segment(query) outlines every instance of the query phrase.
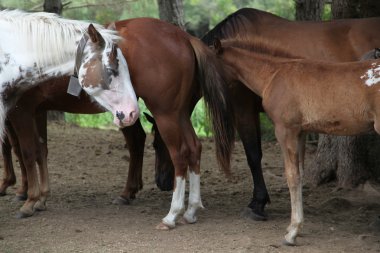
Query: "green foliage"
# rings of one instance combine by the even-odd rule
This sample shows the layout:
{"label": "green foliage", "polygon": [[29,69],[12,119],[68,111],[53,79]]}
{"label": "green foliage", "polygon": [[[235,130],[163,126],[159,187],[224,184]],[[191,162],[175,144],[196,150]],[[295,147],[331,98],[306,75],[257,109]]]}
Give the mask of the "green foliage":
{"label": "green foliage", "polygon": [[331,4],[325,4],[324,6],[324,10],[322,16],[322,20],[331,20],[332,18],[331,8]]}
{"label": "green foliage", "polygon": [[[116,20],[128,19],[136,17],[154,17],[158,18],[158,9],[157,2],[154,0],[125,1],[124,4],[118,1],[104,0],[104,6],[98,6],[96,5],[103,2],[96,0],[79,0],[72,4],[67,7],[67,9],[63,11],[63,16],[69,18],[76,19],[89,20],[93,20],[97,22],[102,24],[109,23]],[[92,4],[92,6],[85,8],[73,8],[76,6],[86,5],[84,4]]]}
{"label": "green foliage", "polygon": [[271,121],[265,113],[260,113],[261,134],[262,140],[269,141],[274,141],[275,139],[274,129],[273,125]]}
{"label": "green foliage", "polygon": [[[116,129],[112,122],[113,118],[112,114],[108,112],[104,113],[91,115],[65,113],[65,121],[83,127],[99,128],[104,129]],[[209,122],[206,116],[205,106],[202,98],[198,103],[195,108],[191,117],[192,123],[195,130],[198,135],[204,137],[208,137],[212,136],[212,130]],[[145,131],[146,132],[151,132],[152,126],[146,119],[143,114],[144,111],[150,114],[149,110],[146,107],[145,103],[141,99],[139,100],[140,116],[140,120]]]}
{"label": "green foliage", "polygon": [[[116,129],[113,123],[113,115],[109,112],[104,113],[88,115],[84,114],[79,114],[65,113],[65,118],[66,122],[74,124],[83,127],[99,128],[106,129]],[[140,98],[139,102],[139,106],[141,114],[140,115],[140,119],[144,129],[147,133],[151,131],[151,124],[147,121],[143,115],[143,112],[149,112],[144,103]]]}
{"label": "green foliage", "polygon": [[94,115],[78,114],[65,113],[65,118],[66,122],[72,123],[79,126],[83,127],[102,128],[112,128],[113,125],[111,125],[112,119],[112,114],[108,112],[107,113],[95,114]]}
{"label": "green foliage", "polygon": [[186,23],[189,23],[191,28],[199,26],[199,24],[208,22],[211,28],[213,27],[222,20],[228,15],[243,7],[248,7],[255,8],[270,12],[288,19],[294,19],[295,11],[294,0],[222,0],[211,1],[201,0],[184,0],[185,16]]}
{"label": "green foliage", "polygon": [[[69,5],[67,9],[63,11],[63,16],[72,19],[93,20],[99,23],[103,24],[112,22],[112,21],[144,16],[158,17],[158,9],[157,4],[155,0],[149,0],[127,1],[123,3],[119,1],[114,1],[106,0],[102,2],[98,0],[79,0]],[[75,6],[81,6],[86,4],[91,6],[84,8],[75,8]],[[104,4],[104,6],[99,6],[100,3]]]}
{"label": "green foliage", "polygon": [[197,104],[192,114],[191,118],[192,124],[198,136],[207,137],[213,136],[212,135],[212,129],[211,124],[207,116],[206,108],[205,107],[204,101],[202,98]]}
{"label": "green foliage", "polygon": [[5,9],[5,8],[10,9],[17,9],[29,10],[35,6],[36,6],[42,3],[42,1],[40,0],[1,0],[0,3],[0,8]]}

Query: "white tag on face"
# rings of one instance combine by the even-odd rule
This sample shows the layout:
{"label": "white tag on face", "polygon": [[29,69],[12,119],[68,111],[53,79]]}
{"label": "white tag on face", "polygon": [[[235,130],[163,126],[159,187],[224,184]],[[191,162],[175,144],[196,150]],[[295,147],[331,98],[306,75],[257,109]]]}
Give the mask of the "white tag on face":
{"label": "white tag on face", "polygon": [[80,93],[81,93],[82,87],[80,86],[79,81],[77,77],[71,76],[70,79],[69,85],[67,91],[67,93],[74,96],[79,97]]}

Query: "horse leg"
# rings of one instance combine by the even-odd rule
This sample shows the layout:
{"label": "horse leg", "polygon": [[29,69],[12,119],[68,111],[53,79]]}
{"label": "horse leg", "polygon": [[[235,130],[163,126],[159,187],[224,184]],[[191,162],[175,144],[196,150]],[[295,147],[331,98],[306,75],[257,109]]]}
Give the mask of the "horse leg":
{"label": "horse leg", "polygon": [[202,204],[200,192],[200,160],[201,156],[202,146],[193,129],[189,121],[188,128],[186,138],[189,145],[190,150],[189,167],[189,192],[188,207],[186,211],[183,216],[185,223],[189,223],[191,224],[197,221],[196,213],[199,208],[204,208]]}
{"label": "horse leg", "polygon": [[135,124],[131,126],[126,127],[121,130],[123,134],[130,153],[130,158],[128,174],[126,184],[123,191],[120,196],[113,201],[114,204],[130,204],[131,200],[135,198],[137,192],[143,188],[142,173],[143,159],[146,136],[145,132],[141,124],[140,120],[137,120]]}
{"label": "horse leg", "polygon": [[249,166],[253,180],[253,196],[251,202],[243,213],[243,215],[257,221],[262,221],[268,219],[264,209],[266,204],[271,202],[270,200],[263,175],[261,163],[262,157],[261,141],[260,122],[260,117],[261,100],[254,94],[241,84],[239,84],[233,91],[233,95],[234,101],[233,105],[236,118],[236,127],[243,144]]}
{"label": "horse leg", "polygon": [[47,147],[47,111],[43,110],[44,111],[38,111],[36,115],[35,120],[38,131],[35,133],[36,137],[35,141],[36,147],[36,160],[39,168],[40,184],[40,197],[34,207],[38,211],[42,211],[46,210],[46,202],[50,192],[49,177],[47,165],[48,148]]}
{"label": "horse leg", "polygon": [[[22,161],[26,171],[28,187],[27,194],[27,199],[16,216],[18,218],[23,218],[31,216],[34,214],[34,205],[38,200],[40,196],[40,192],[38,178],[36,168],[36,160],[35,123],[33,119],[28,117],[33,117],[28,113],[24,115],[20,115],[20,113],[14,113],[11,119],[12,124],[19,142],[20,152],[21,157],[20,161]],[[26,123],[24,122],[29,122],[28,126],[31,127],[25,128]]]}
{"label": "horse leg", "polygon": [[160,131],[162,138],[168,149],[175,169],[174,189],[173,192],[171,206],[168,214],[163,218],[161,223],[155,228],[162,230],[167,230],[175,227],[176,220],[178,216],[184,208],[184,204],[186,180],[185,180],[188,164],[189,150],[183,133],[183,129],[179,119],[175,116],[171,117],[167,114],[160,117],[155,117],[159,131]]}
{"label": "horse leg", "polygon": [[[26,171],[22,158],[20,150],[20,146],[17,134],[16,134],[14,129],[11,123],[9,122],[8,121],[7,128],[7,137],[10,142],[10,146],[13,147],[15,155],[17,156],[20,165],[21,173],[21,183],[17,190],[16,191],[16,195],[15,200],[20,201],[24,201],[27,199],[28,181],[27,183]],[[12,160],[11,153],[9,153],[9,158],[5,158],[7,156],[4,156],[4,160],[5,159],[10,159],[10,163]],[[12,163],[12,168],[8,168],[12,170],[14,174],[13,167]],[[8,151],[11,152],[11,150]]]}
{"label": "horse leg", "polygon": [[285,235],[285,239],[284,244],[293,246],[301,228],[303,221],[302,189],[302,181],[299,168],[299,153],[300,131],[298,130],[291,129],[276,125],[275,130],[276,136],[279,143],[281,147],[284,158],[285,164],[285,174],[287,178],[288,187],[290,192],[291,206],[291,222],[287,229],[288,233]]}
{"label": "horse leg", "polygon": [[303,178],[305,166],[305,152],[306,134],[304,133],[303,132],[300,136],[298,146],[299,157],[300,171],[300,175],[301,179]]}
{"label": "horse leg", "polygon": [[19,201],[23,201],[27,200],[28,196],[28,192],[27,194],[28,188],[28,184],[27,173],[25,165],[23,161],[22,155],[20,149],[19,144],[16,145],[18,146],[13,146],[14,148],[14,152],[16,155],[19,162],[21,174],[21,183],[19,187],[18,187],[16,191],[16,195],[15,200]]}
{"label": "horse leg", "polygon": [[5,134],[4,139],[2,145],[2,150],[4,166],[3,178],[0,185],[0,196],[5,196],[6,194],[6,189],[10,186],[14,185],[16,182],[16,177],[14,171],[11,151],[12,153],[12,147],[7,134],[6,136]]}

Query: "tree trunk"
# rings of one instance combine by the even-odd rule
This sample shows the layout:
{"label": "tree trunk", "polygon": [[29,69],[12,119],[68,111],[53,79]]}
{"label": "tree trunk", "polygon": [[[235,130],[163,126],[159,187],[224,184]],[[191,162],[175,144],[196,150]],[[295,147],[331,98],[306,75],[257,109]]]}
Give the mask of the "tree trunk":
{"label": "tree trunk", "polygon": [[[336,179],[339,188],[352,188],[364,182],[370,178],[379,178],[380,174],[380,137],[374,133],[360,136],[339,137],[333,136],[321,135],[318,146],[316,158],[310,170],[305,171],[305,177],[306,181],[316,185]],[[380,4],[378,0],[368,0],[364,1],[354,0],[333,0],[331,8],[334,19],[345,18],[353,18],[375,16],[380,16]]]}
{"label": "tree trunk", "polygon": [[[325,0],[294,0],[295,2],[296,14],[296,20],[305,21],[321,21],[323,13],[324,8]],[[311,141],[316,143],[318,140],[318,134],[314,133],[311,133],[307,135],[306,139],[307,141]]]}
{"label": "tree trunk", "polygon": [[[61,0],[46,0],[44,1],[43,10],[46,12],[55,13],[61,15],[62,13],[62,4]],[[64,121],[64,113],[59,111],[49,111],[47,116],[48,120],[59,121]]]}
{"label": "tree trunk", "polygon": [[185,30],[184,17],[183,4],[182,0],[157,0],[159,8],[159,15],[160,19],[176,25],[180,27],[181,29]]}
{"label": "tree trunk", "polygon": [[61,0],[45,0],[44,3],[43,8],[45,12],[55,13],[61,15],[62,13],[62,8],[63,8]]}
{"label": "tree trunk", "polygon": [[320,21],[322,18],[322,16],[324,8],[324,0],[295,0],[296,14],[296,20],[307,20]]}
{"label": "tree trunk", "polygon": [[334,19],[353,18],[357,18],[376,17],[380,15],[380,0],[333,0],[331,10],[332,8],[332,14]]}

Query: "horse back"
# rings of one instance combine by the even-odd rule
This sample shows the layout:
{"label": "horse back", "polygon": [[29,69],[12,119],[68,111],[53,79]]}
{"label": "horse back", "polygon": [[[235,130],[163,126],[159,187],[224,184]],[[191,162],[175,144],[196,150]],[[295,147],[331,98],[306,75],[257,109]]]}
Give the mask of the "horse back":
{"label": "horse back", "polygon": [[283,122],[289,125],[299,124],[304,131],[349,135],[365,132],[371,129],[374,115],[378,110],[376,105],[380,99],[378,84],[367,85],[365,75],[369,69],[375,68],[379,61],[339,63],[318,62],[303,60],[298,63],[294,61],[288,65],[284,64],[284,66],[278,71],[276,76],[267,90],[266,95],[263,99],[264,108],[272,119]]}
{"label": "horse back", "polygon": [[129,69],[136,94],[144,99],[150,97],[149,103],[155,103],[152,94],[157,94],[161,99],[173,102],[173,97],[180,96],[188,96],[194,82],[195,64],[195,56],[189,40],[189,35],[178,27],[160,20],[151,18],[137,18],[115,22],[116,28],[124,40],[119,45],[119,46],[127,60],[130,64]]}
{"label": "horse back", "polygon": [[290,21],[268,13],[254,9],[244,8],[230,15],[201,39],[208,44],[216,37],[220,39],[237,38],[243,38],[247,40],[253,41],[259,37],[282,45],[292,54],[311,59],[318,60],[342,62],[358,60],[365,53],[380,45],[380,35],[377,30],[380,25],[380,18],[349,19],[326,21]]}

